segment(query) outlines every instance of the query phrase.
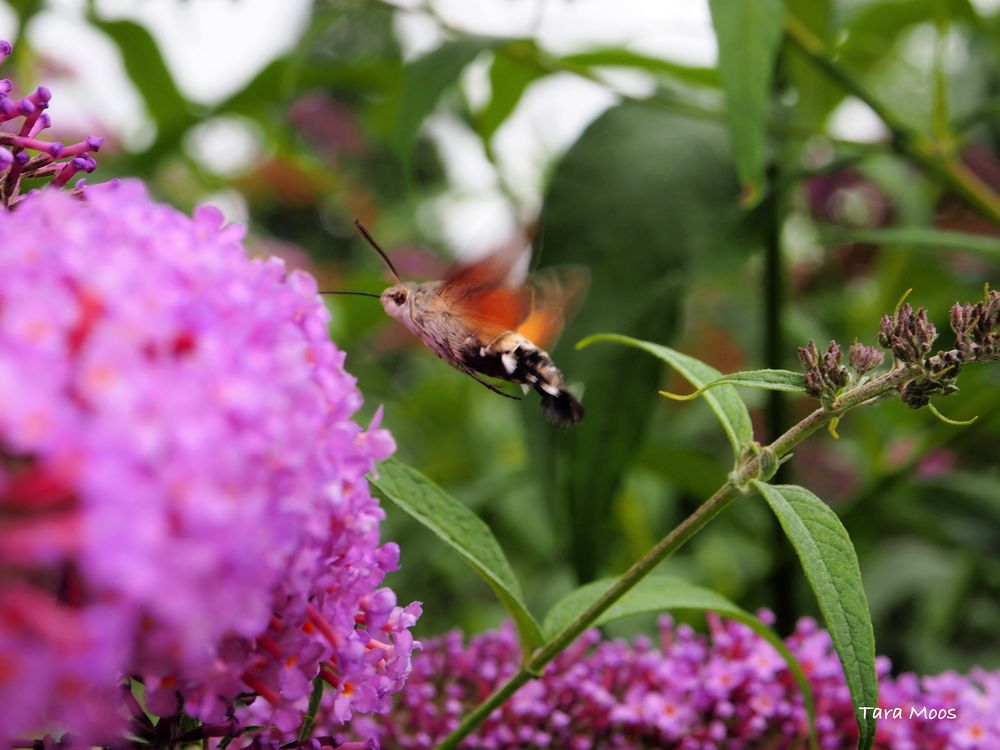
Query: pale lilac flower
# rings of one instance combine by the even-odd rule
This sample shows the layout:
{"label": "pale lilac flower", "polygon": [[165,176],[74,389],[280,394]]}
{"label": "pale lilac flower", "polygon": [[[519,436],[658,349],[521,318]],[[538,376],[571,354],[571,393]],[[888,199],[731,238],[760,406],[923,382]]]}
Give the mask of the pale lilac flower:
{"label": "pale lilac flower", "polygon": [[88,192],[86,203],[53,191],[27,197],[12,213],[0,211],[0,665],[0,742],[32,732],[69,730],[87,739],[108,740],[123,726],[119,682],[125,674],[143,681],[150,710],[164,717],[181,709],[207,722],[228,722],[237,694],[257,694],[256,700],[236,710],[235,719],[297,730],[316,673],[334,685],[326,694],[323,720],[335,727],[358,712],[382,711],[407,678],[419,605],[398,606],[392,591],[380,587],[386,573],[398,567],[398,547],[378,542],[382,512],[364,477],[395,448],[378,415],[367,431],[353,421],[362,397],[327,334],[328,313],[310,275],[286,272],[280,261],[247,260],[238,226],[225,226],[216,208],[200,208],[192,218],[150,200],[138,182]]}

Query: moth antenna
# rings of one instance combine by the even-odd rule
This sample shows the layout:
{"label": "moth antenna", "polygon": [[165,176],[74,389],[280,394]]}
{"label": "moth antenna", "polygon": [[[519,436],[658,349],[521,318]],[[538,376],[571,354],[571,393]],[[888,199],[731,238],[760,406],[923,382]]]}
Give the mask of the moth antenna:
{"label": "moth antenna", "polygon": [[402,284],[402,280],[388,256],[372,236],[367,229],[359,220],[355,219],[354,226],[370,245],[381,257],[398,282]]}
{"label": "moth antenna", "polygon": [[351,295],[371,297],[378,299],[380,299],[381,295],[374,293],[362,291],[348,290],[331,290],[329,291],[320,291],[319,295]]}

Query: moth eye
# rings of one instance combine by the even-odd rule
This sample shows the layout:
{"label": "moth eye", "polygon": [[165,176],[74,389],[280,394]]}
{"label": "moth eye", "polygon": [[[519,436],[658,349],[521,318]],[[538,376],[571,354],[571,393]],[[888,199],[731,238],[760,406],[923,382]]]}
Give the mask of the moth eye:
{"label": "moth eye", "polygon": [[393,300],[396,304],[400,306],[404,304],[407,298],[407,292],[403,291],[399,291],[394,294]]}

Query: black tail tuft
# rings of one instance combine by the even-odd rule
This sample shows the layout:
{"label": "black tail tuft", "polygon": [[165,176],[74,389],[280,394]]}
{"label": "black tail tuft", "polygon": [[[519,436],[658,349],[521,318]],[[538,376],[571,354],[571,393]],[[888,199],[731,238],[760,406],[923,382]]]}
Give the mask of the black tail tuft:
{"label": "black tail tuft", "polygon": [[550,422],[565,428],[571,427],[582,419],[584,415],[584,409],[578,400],[568,391],[561,388],[557,395],[553,396],[542,391],[540,404],[543,415]]}

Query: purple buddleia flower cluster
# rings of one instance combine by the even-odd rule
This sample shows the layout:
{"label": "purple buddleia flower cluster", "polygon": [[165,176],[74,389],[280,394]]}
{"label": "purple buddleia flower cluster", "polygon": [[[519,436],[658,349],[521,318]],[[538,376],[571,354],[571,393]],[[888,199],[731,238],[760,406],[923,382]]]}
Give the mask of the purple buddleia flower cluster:
{"label": "purple buddleia flower cluster", "polygon": [[[0,207],[10,207],[22,200],[21,187],[24,180],[49,179],[49,188],[61,188],[80,172],[89,173],[94,171],[96,164],[93,154],[99,151],[103,142],[102,138],[94,136],[68,146],[58,141],[50,141],[40,137],[43,131],[51,127],[51,119],[45,111],[51,99],[51,92],[43,85],[24,97],[13,96],[13,83],[8,79],[0,79]],[[8,42],[0,39],[0,64],[12,53],[12,47]],[[73,192],[82,193],[85,187],[84,180],[78,180]]]}
{"label": "purple buddleia flower cluster", "polygon": [[51,190],[26,197],[13,212],[0,211],[0,583],[0,747],[13,740],[71,731],[75,742],[114,742],[124,729],[135,736],[154,729],[122,683],[124,677],[142,682],[147,710],[163,718],[181,710],[206,722],[270,725],[285,736],[299,728],[315,675],[328,682],[320,715],[327,725],[341,725],[358,712],[383,711],[408,675],[418,603],[401,608],[382,578],[398,566],[398,546],[378,541],[383,514],[364,476],[395,449],[392,437],[375,421],[366,431],[353,420],[363,400],[327,330],[329,317],[313,278],[274,260],[248,260],[239,226],[225,226],[220,211],[203,206],[192,217],[151,201],[140,183],[127,182],[88,193],[85,202]]}
{"label": "purple buddleia flower cluster", "polygon": [[[710,616],[708,637],[662,617],[656,644],[649,639],[603,641],[597,631],[590,631],[548,666],[541,678],[524,686],[461,745],[464,750],[522,750],[526,748],[551,748],[561,750],[739,750],[789,750],[808,746],[808,719],[800,690],[784,660],[770,644],[745,625]],[[389,715],[358,718],[350,730],[398,750],[428,750],[458,726],[464,715],[518,670],[522,655],[513,626],[474,637],[466,644],[460,632],[425,641],[406,688]],[[912,675],[890,678],[888,659],[879,659],[882,711],[899,706],[905,717],[882,720],[875,746],[881,750],[994,750],[1000,746],[1000,673],[974,672],[971,676],[947,675],[920,679]],[[785,643],[800,663],[813,691],[820,748],[838,750],[856,747],[857,731],[850,693],[829,634],[811,619],[803,617]],[[769,612],[758,613],[768,623]]]}

